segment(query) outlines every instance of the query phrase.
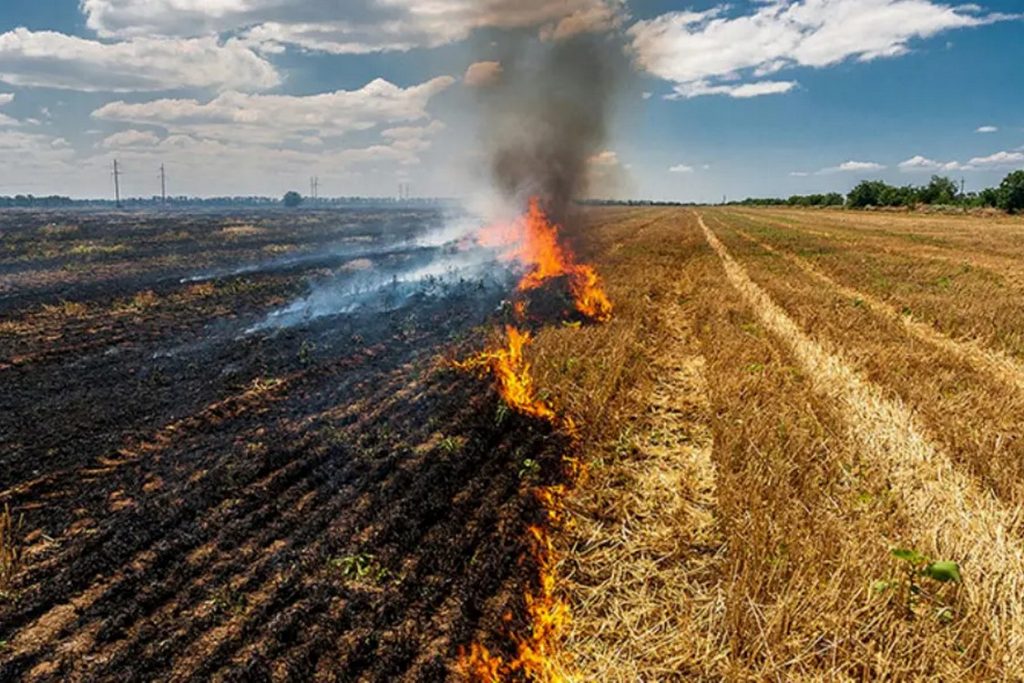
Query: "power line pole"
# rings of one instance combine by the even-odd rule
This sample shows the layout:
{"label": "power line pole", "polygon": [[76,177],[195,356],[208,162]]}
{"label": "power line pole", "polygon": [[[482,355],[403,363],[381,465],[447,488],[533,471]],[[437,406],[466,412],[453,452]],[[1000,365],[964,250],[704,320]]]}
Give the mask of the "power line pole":
{"label": "power line pole", "polygon": [[120,192],[120,177],[122,173],[119,168],[119,163],[116,158],[113,162],[113,174],[115,189],[116,208],[122,208]]}
{"label": "power line pole", "polygon": [[161,190],[161,200],[162,204],[166,205],[166,177],[164,164],[161,164],[160,168]]}

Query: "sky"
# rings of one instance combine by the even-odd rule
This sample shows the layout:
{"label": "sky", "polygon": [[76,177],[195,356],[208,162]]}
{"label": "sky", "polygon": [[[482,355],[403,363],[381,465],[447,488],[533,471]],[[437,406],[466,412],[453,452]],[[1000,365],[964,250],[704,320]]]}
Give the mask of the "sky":
{"label": "sky", "polygon": [[623,73],[613,99],[609,136],[591,158],[596,173],[616,180],[591,189],[594,196],[689,201],[847,190],[861,180],[878,178],[897,184],[922,183],[935,173],[964,180],[968,190],[991,186],[1024,164],[1024,7],[1020,0],[978,0],[969,4],[936,0],[734,0],[728,3],[655,0],[43,0],[3,0],[0,9],[0,193],[105,197],[112,195],[111,162],[120,160],[124,195],[158,195],[160,164],[166,167],[169,193],[179,196],[269,195],[308,190],[310,176],[319,176],[321,196],[393,196],[404,183],[415,196],[466,197],[485,182],[487,121],[478,105],[483,94],[506,74],[511,45],[539,52],[584,35],[601,40]]}

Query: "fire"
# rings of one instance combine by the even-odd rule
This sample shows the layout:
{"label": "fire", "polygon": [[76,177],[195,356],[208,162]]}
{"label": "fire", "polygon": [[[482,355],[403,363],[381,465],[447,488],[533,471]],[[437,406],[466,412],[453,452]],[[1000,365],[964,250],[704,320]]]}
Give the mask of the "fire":
{"label": "fire", "polygon": [[[508,662],[493,654],[483,645],[474,642],[468,651],[461,652],[460,667],[472,681],[482,683],[498,683],[512,679],[520,679],[548,683],[569,683],[572,679],[567,676],[557,664],[557,646],[570,622],[571,614],[568,605],[557,595],[557,561],[550,533],[544,526],[532,526],[527,529],[531,539],[532,554],[539,566],[539,591],[525,594],[526,611],[531,625],[529,633],[522,637],[513,637],[516,647],[516,658]],[[564,486],[539,488],[536,493],[541,502],[552,507],[547,510],[549,518],[561,518],[563,506],[561,502],[566,493]]]}
{"label": "fire", "polygon": [[[566,524],[564,500],[568,492],[566,485],[539,487],[534,492],[545,513],[546,524],[529,527],[531,554],[538,568],[538,588],[524,596],[527,617],[531,626],[526,636],[512,636],[517,655],[511,662],[493,654],[483,644],[473,643],[468,650],[460,651],[459,667],[473,682],[490,683],[522,679],[544,683],[564,683],[570,680],[557,664],[557,647],[571,619],[569,607],[557,594],[557,560],[550,529]],[[588,265],[577,264],[573,253],[559,242],[558,228],[550,222],[537,199],[532,199],[526,215],[513,225],[487,228],[477,237],[481,245],[508,247],[505,258],[522,262],[529,269],[516,288],[523,295],[539,288],[552,279],[565,277],[577,311],[591,320],[604,323],[611,318],[612,304],[602,288],[596,271]],[[506,404],[522,414],[545,420],[575,441],[579,438],[577,428],[570,416],[560,417],[549,404],[537,398],[525,352],[532,340],[531,334],[511,325],[505,327],[506,342],[502,346],[455,365],[464,370],[485,370],[495,377],[497,389]],[[566,478],[571,484],[583,476],[583,465],[573,458],[564,457]],[[516,321],[525,322],[528,302],[520,298],[512,307]]]}
{"label": "fire", "polygon": [[529,332],[523,332],[510,325],[506,327],[507,345],[492,351],[488,351],[466,361],[454,364],[457,368],[465,370],[488,370],[495,376],[499,393],[509,406],[523,414],[546,420],[553,424],[557,423],[557,415],[546,403],[536,398],[529,364],[525,361],[524,348],[533,340]]}
{"label": "fire", "polygon": [[514,224],[494,226],[484,229],[478,236],[478,241],[482,246],[507,247],[503,255],[506,260],[517,260],[529,269],[518,285],[518,290],[525,293],[540,287],[549,280],[561,277],[567,277],[576,308],[584,316],[598,322],[610,321],[613,308],[609,299],[603,290],[596,272],[590,266],[577,264],[573,252],[559,242],[559,228],[551,222],[541,206],[538,197],[530,201],[528,212]]}

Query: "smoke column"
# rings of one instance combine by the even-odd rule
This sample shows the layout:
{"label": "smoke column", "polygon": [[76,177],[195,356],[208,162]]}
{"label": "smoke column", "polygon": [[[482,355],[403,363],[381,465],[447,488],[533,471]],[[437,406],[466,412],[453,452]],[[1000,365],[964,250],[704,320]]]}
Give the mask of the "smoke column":
{"label": "smoke column", "polygon": [[503,71],[500,79],[482,93],[484,108],[484,145],[495,187],[506,197],[522,205],[527,197],[539,196],[547,213],[557,222],[564,224],[571,218],[573,201],[586,195],[590,178],[589,159],[601,151],[607,135],[609,113],[619,78],[616,67],[608,55],[614,49],[601,36],[585,35],[553,43],[539,43],[525,39],[516,44],[511,55],[502,60]]}

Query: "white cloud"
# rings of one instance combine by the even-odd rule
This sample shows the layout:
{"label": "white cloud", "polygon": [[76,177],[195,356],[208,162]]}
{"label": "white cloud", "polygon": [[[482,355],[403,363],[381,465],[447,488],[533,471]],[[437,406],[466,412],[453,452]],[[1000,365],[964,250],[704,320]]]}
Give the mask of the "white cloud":
{"label": "white cloud", "polygon": [[849,161],[840,164],[837,168],[837,170],[844,172],[876,171],[886,169],[884,165],[873,162]]}
{"label": "white cloud", "polygon": [[0,185],[7,187],[22,187],[25,182],[58,169],[68,168],[68,163],[75,155],[66,140],[45,135],[10,129],[0,129],[0,156],[5,160],[0,166]]}
{"label": "white cloud", "polygon": [[122,149],[127,148],[150,147],[157,146],[160,142],[160,137],[149,131],[141,131],[130,129],[110,135],[99,144],[106,149]]}
{"label": "white cloud", "polygon": [[[720,5],[706,11],[676,11],[634,24],[629,30],[631,52],[638,66],[651,74],[677,84],[677,93],[682,97],[743,92],[748,96],[786,92],[781,85],[768,86],[741,82],[752,77],[758,79],[797,66],[823,68],[853,59],[863,61],[898,56],[909,51],[912,40],[927,38],[949,30],[978,26],[1012,18],[1004,14],[985,14],[975,5],[952,6],[929,0],[763,0],[750,12],[731,13],[730,5]],[[760,85],[756,89],[740,90],[746,85]]]}
{"label": "white cloud", "polygon": [[679,174],[688,174],[694,172],[694,168],[691,166],[683,164],[679,164],[673,166],[669,168],[669,172]]}
{"label": "white cloud", "polygon": [[[828,175],[840,173],[867,173],[880,171],[886,169],[885,165],[873,162],[855,161],[851,160],[842,163],[836,166],[824,168],[817,171],[813,175]],[[805,177],[811,174],[804,172],[794,172],[789,175],[796,177]]]}
{"label": "white cloud", "polygon": [[[441,122],[436,120],[426,126],[414,127],[399,127],[387,129],[381,132],[381,137],[390,142],[390,146],[396,149],[417,153],[425,151],[432,146],[432,138],[447,127]],[[410,157],[406,164],[418,163],[418,158]]]}
{"label": "white cloud", "polygon": [[654,93],[650,92],[643,92],[641,96],[642,96],[642,99],[647,100],[651,99]]}
{"label": "white cloud", "polygon": [[[132,178],[152,177],[152,173],[133,170],[154,168],[165,162],[177,177],[176,191],[209,195],[212,182],[216,193],[282,192],[290,186],[303,187],[299,181],[313,174],[320,176],[326,187],[349,187],[359,168],[391,173],[420,164],[422,154],[432,146],[433,138],[445,129],[443,122],[431,119],[426,109],[430,99],[455,83],[451,77],[442,77],[404,89],[383,80],[372,81],[361,89],[301,97],[262,95],[226,92],[208,101],[192,99],[160,99],[144,103],[112,102],[93,112],[94,119],[151,127],[147,130],[128,129],[110,136],[96,147],[116,151],[126,170],[126,192],[150,193],[149,186],[132,189]],[[106,153],[81,162],[80,172],[110,162]],[[172,169],[190,169],[187,174]]]}
{"label": "white cloud", "polygon": [[112,102],[93,112],[93,118],[139,125],[160,126],[170,132],[218,140],[252,144],[277,145],[313,135],[323,138],[370,130],[378,126],[420,120],[428,117],[426,107],[431,98],[455,83],[451,77],[441,77],[404,89],[381,79],[374,80],[361,89],[304,96],[263,95],[226,92],[207,102],[190,99],[163,99],[142,103]]}
{"label": "white cloud", "polygon": [[9,104],[14,101],[16,95],[9,93],[0,93],[0,106],[4,106]]}
{"label": "white cloud", "polygon": [[999,131],[998,127],[990,125],[985,125],[976,129],[976,132],[982,134],[986,134],[995,133]]}
{"label": "white cloud", "polygon": [[495,85],[500,82],[503,74],[503,68],[500,62],[494,61],[483,61],[472,64],[468,68],[464,77],[464,83],[470,87],[487,87]]}
{"label": "white cloud", "polygon": [[[592,2],[554,23],[549,23],[541,29],[540,36],[542,40],[549,41],[565,40],[580,34],[606,32],[618,27],[622,20],[619,3]],[[558,3],[548,3],[556,7]]]}
{"label": "white cloud", "polygon": [[591,157],[588,161],[591,166],[602,167],[616,167],[620,165],[620,161],[616,152],[605,150]]}
{"label": "white cloud", "polygon": [[999,168],[1024,166],[1024,152],[1014,152],[1003,151],[984,157],[977,157],[970,160],[969,164],[972,166],[988,168]]}
{"label": "white cloud", "polygon": [[666,99],[687,99],[701,96],[714,95],[726,95],[730,97],[744,99],[767,95],[787,93],[796,87],[798,83],[791,81],[762,81],[749,83],[712,85],[706,81],[694,81],[696,82],[678,84],[674,88],[674,93],[666,96]]}
{"label": "white cloud", "polygon": [[971,166],[961,164],[955,161],[945,162],[941,162],[930,159],[920,155],[917,155],[898,164],[899,169],[904,172],[925,172],[952,171],[971,170]]}
{"label": "white cloud", "polygon": [[280,0],[81,0],[88,26],[104,37],[145,35],[190,36],[246,31],[246,38],[273,51],[283,45],[295,45],[304,49],[335,53],[363,53],[440,46],[465,39],[477,28],[540,28],[543,39],[562,39],[582,32],[603,31],[617,25],[623,13],[623,0],[519,0],[515,2],[482,2],[478,0],[344,0],[344,19],[339,19],[339,0],[304,0],[300,6]]}
{"label": "white cloud", "polygon": [[0,81],[15,85],[102,92],[155,91],[188,88],[263,90],[280,85],[280,76],[271,64],[237,40],[219,41],[213,37],[185,39],[138,38],[116,43],[105,43],[49,31],[36,32],[20,28],[0,35]]}

